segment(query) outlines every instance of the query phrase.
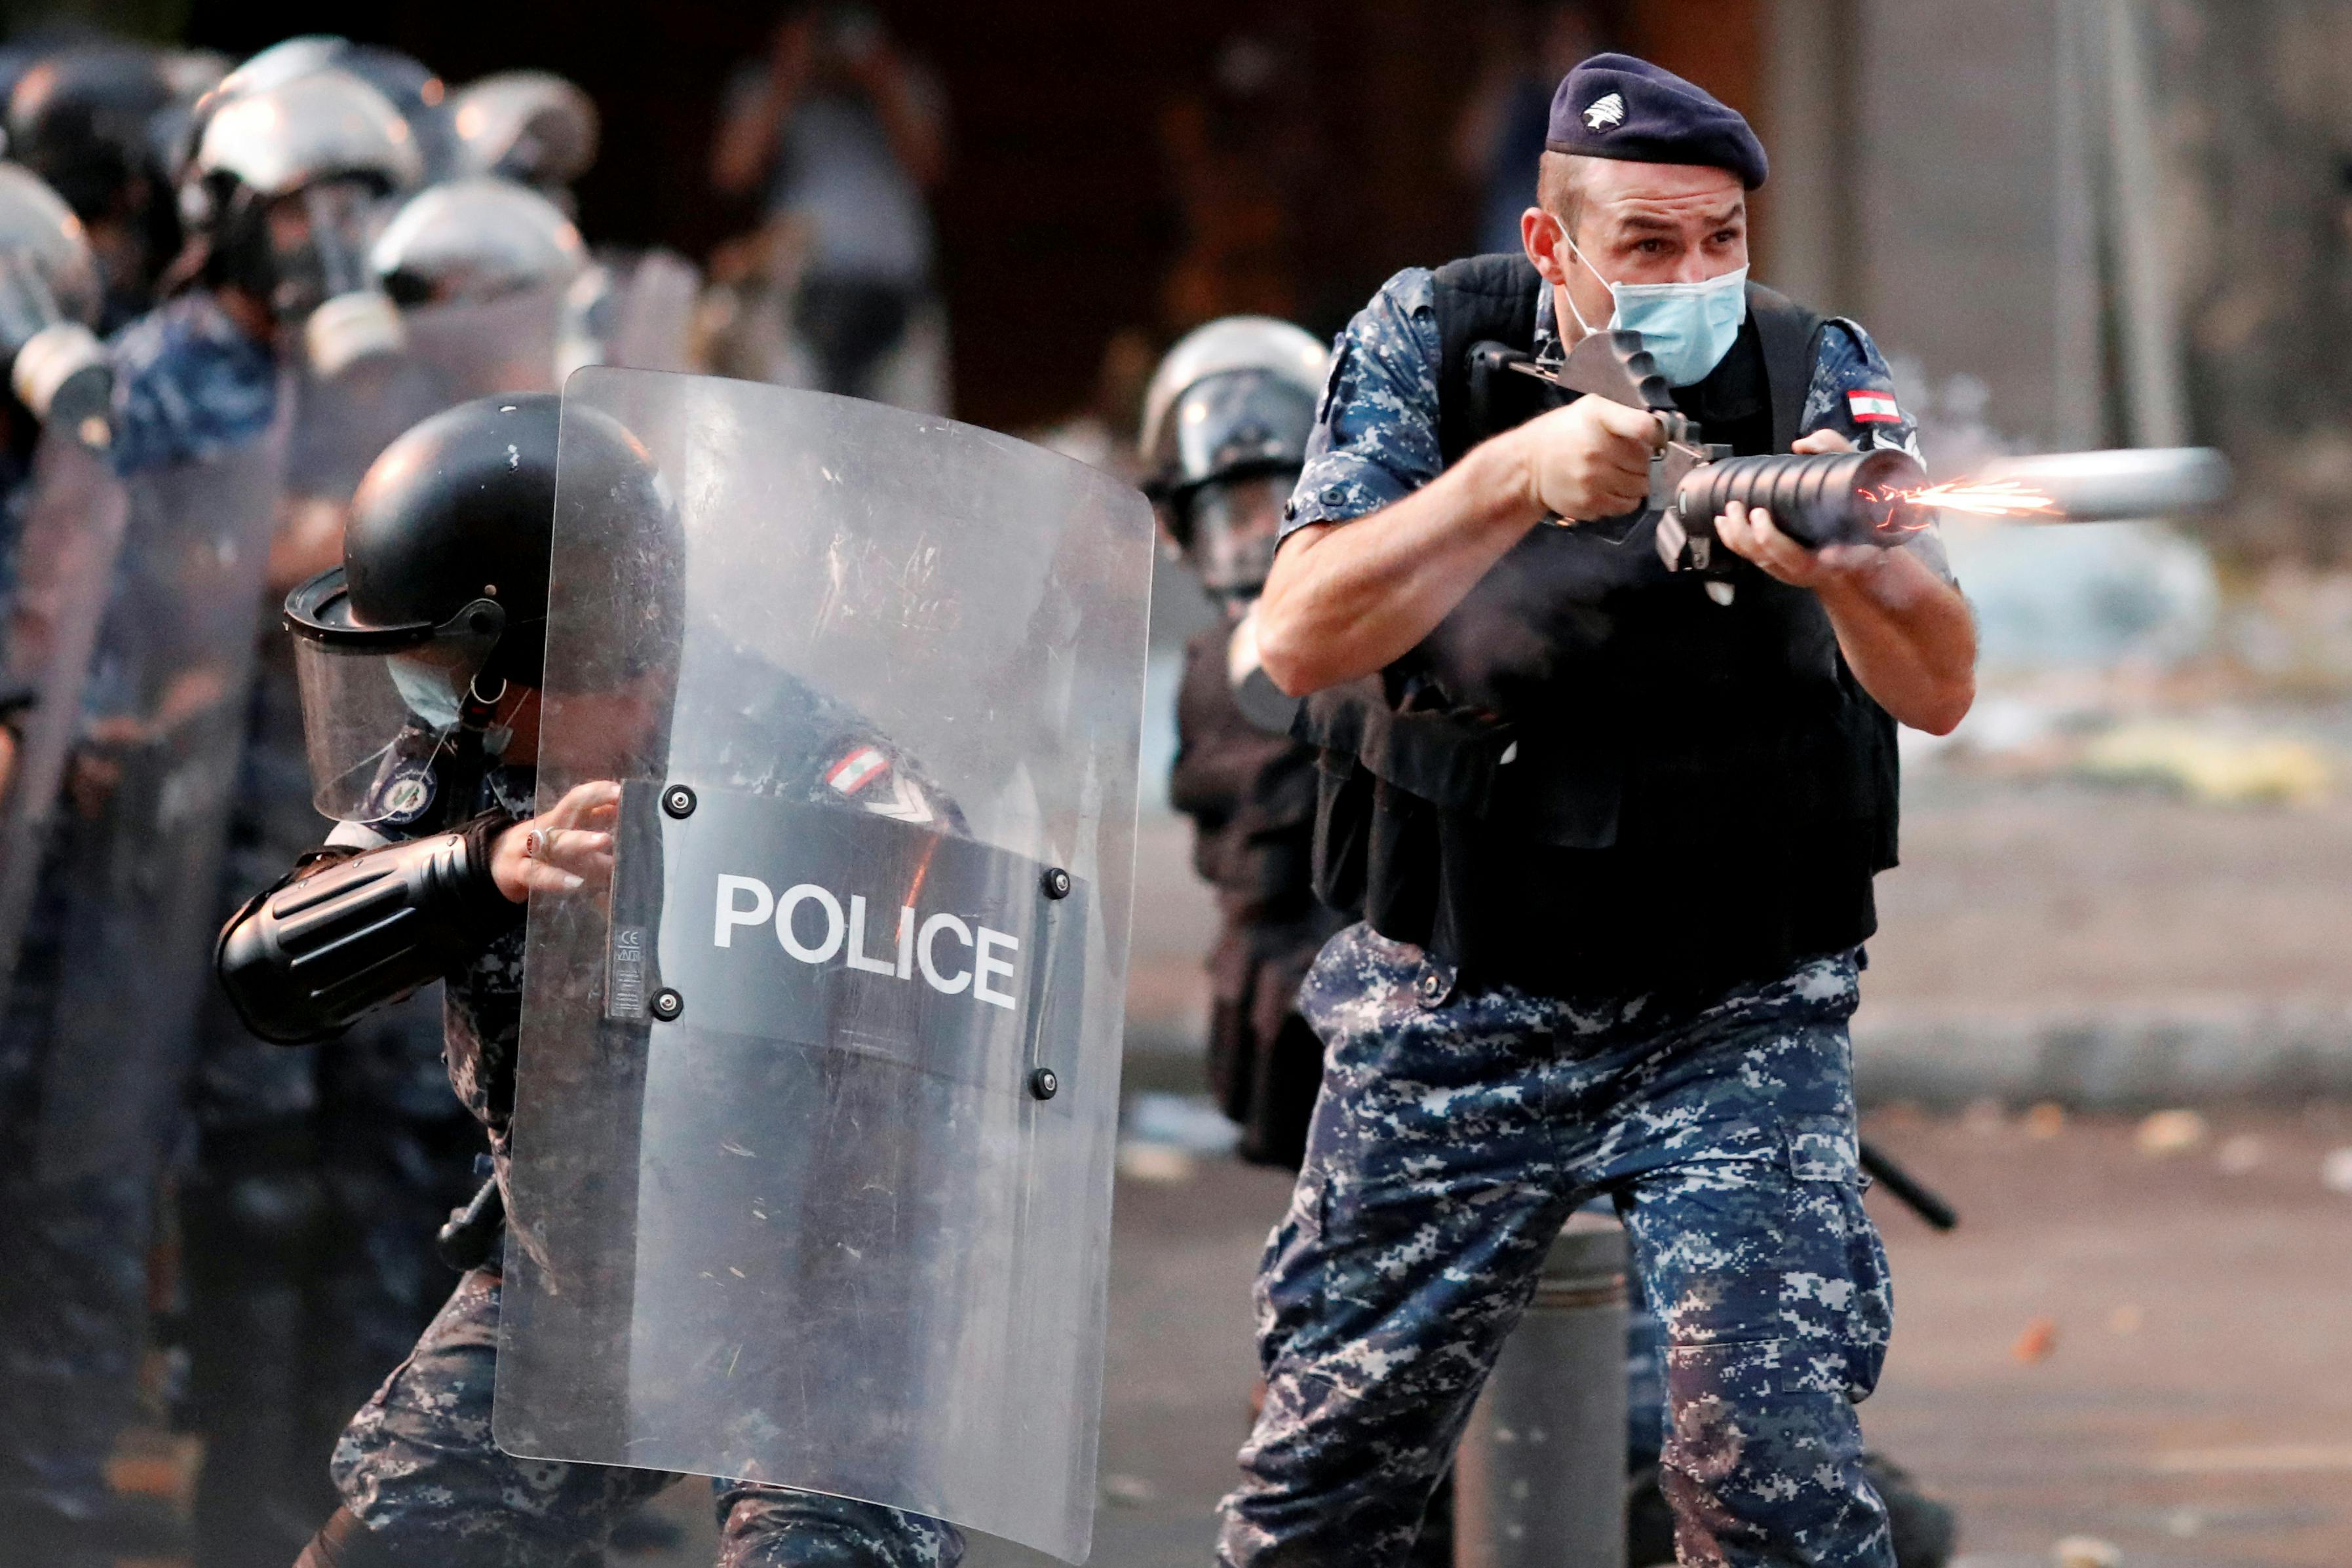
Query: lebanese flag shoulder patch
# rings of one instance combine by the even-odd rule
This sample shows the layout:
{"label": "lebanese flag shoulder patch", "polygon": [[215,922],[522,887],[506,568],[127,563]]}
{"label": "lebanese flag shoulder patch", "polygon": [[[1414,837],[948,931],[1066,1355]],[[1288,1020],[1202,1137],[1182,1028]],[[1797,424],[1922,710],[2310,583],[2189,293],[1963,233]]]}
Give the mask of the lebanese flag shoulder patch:
{"label": "lebanese flag shoulder patch", "polygon": [[889,760],[878,747],[868,745],[856,747],[835,764],[825,775],[827,784],[836,792],[845,797],[854,795],[889,770]]}
{"label": "lebanese flag shoulder patch", "polygon": [[1866,390],[1854,390],[1847,393],[1851,415],[1856,422],[1869,423],[1900,423],[1903,418],[1893,393]]}

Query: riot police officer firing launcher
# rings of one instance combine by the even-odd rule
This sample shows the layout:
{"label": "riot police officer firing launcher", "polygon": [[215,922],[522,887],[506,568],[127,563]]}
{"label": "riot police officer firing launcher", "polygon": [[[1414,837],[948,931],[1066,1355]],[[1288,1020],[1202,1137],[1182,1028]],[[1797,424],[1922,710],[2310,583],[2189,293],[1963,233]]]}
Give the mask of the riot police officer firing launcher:
{"label": "riot police officer firing launcher", "polygon": [[[1399,274],[1344,332],[1257,620],[1265,669],[1306,703],[1300,732],[1322,750],[1315,873],[1322,897],[1361,919],[1326,946],[1300,1003],[1328,1047],[1324,1082],[1295,1200],[1262,1265],[1260,1333],[1270,1393],[1223,1514],[1227,1564],[1400,1563],[1473,1400],[1565,1217],[1590,1195],[1610,1196],[1628,1227],[1645,1295],[1665,1324],[1669,1425],[1663,1479],[1684,1562],[1891,1563],[1885,1511],[1863,1471],[1853,1405],[1874,1385],[1891,1322],[1884,1257],[1863,1207],[1847,1032],[1876,873],[1895,861],[1895,723],[1947,733],[1973,700],[1974,630],[1930,527],[1809,549],[1822,535],[1726,486],[1719,516],[1654,500],[1654,462],[1680,442],[1697,477],[1709,458],[1864,453],[1912,473],[1914,434],[1868,335],[1748,283],[1746,193],[1765,181],[1765,152],[1738,114],[1646,61],[1607,54],[1561,82],[1521,252]],[[1648,392],[1620,397],[1577,374],[1601,361]],[[1878,523],[1852,490],[1828,514]]]}

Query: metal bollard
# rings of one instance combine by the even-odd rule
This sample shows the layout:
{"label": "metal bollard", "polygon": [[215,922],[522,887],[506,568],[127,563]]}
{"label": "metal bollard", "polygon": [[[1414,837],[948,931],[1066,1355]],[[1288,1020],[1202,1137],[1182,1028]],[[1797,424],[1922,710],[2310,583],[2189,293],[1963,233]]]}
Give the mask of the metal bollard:
{"label": "metal bollard", "polygon": [[1455,1465],[1455,1568],[1624,1568],[1626,1559],[1627,1325],[1625,1233],[1612,1218],[1580,1213],[1573,1217],[1549,1253],[1536,1294],[1501,1354],[1463,1436]]}

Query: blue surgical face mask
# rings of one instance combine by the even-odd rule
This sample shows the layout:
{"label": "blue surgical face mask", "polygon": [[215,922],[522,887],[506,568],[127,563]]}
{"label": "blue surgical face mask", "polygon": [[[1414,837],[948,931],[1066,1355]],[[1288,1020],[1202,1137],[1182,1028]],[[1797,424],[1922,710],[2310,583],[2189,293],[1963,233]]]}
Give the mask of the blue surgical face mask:
{"label": "blue surgical face mask", "polygon": [[[1644,346],[1670,386],[1685,388],[1706,379],[1731,350],[1747,316],[1746,267],[1696,283],[1638,284],[1609,283],[1615,307],[1610,327],[1641,333]],[[1571,312],[1586,333],[1593,329],[1577,309],[1571,294],[1562,289]],[[1568,248],[1599,276],[1562,227],[1562,238]]]}

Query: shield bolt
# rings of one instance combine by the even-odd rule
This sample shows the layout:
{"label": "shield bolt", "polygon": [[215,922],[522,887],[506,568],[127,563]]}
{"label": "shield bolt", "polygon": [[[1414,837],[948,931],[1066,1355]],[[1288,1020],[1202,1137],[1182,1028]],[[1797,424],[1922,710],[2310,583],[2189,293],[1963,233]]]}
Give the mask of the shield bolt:
{"label": "shield bolt", "polygon": [[1041,878],[1041,889],[1047,898],[1056,900],[1066,898],[1074,889],[1074,881],[1070,873],[1063,868],[1054,867],[1045,872]]}
{"label": "shield bolt", "polygon": [[662,806],[665,812],[673,819],[682,820],[693,814],[698,803],[697,796],[691,789],[683,785],[673,785],[667,788],[662,793]]}
{"label": "shield bolt", "polygon": [[1059,1087],[1058,1076],[1052,1069],[1041,1067],[1034,1071],[1029,1079],[1029,1087],[1033,1096],[1041,1101],[1053,1099],[1057,1093]]}
{"label": "shield bolt", "polygon": [[673,1021],[682,1015],[683,998],[679,992],[671,988],[662,988],[655,993],[650,999],[650,1009],[656,1019],[666,1021]]}

